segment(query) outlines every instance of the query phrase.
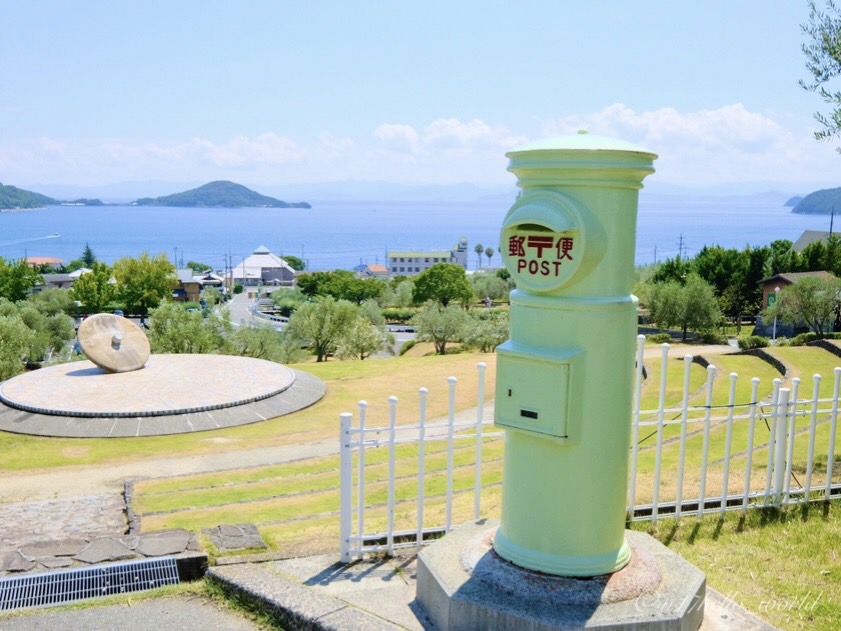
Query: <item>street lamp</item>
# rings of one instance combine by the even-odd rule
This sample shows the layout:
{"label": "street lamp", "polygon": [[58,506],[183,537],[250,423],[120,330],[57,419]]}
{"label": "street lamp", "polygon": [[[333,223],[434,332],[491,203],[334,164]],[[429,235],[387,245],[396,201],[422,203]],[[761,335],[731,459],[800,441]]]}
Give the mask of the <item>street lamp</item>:
{"label": "street lamp", "polygon": [[[777,319],[777,315],[775,310],[775,315],[774,320],[772,338],[772,343],[775,343],[776,339]],[[775,294],[774,295],[774,305],[778,304],[777,303],[780,290],[780,286],[776,286],[774,290]]]}

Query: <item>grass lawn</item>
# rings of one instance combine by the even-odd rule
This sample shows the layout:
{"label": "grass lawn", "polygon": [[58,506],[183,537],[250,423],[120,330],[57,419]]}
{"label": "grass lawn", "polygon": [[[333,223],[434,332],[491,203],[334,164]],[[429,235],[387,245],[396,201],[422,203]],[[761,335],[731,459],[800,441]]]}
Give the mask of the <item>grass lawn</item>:
{"label": "grass lawn", "polygon": [[780,629],[837,630],[841,617],[841,503],[836,501],[781,511],[760,509],[749,511],[744,517],[739,513],[730,513],[721,522],[713,516],[706,516],[700,523],[697,519],[663,520],[654,527],[642,522],[633,525],[633,529],[648,531],[663,543],[705,572],[709,584],[725,596],[747,608]]}
{"label": "grass lawn", "polygon": [[[447,411],[447,376],[458,377],[456,409],[473,408],[477,395],[476,363],[487,363],[486,397],[494,397],[495,355],[458,354],[439,357],[409,356],[383,360],[302,365],[329,385],[327,398],[306,410],[258,424],[189,435],[126,439],[45,439],[0,433],[0,470],[26,470],[216,452],[337,438],[340,412],[357,412],[357,399],[368,400],[368,426],[387,424],[388,396],[399,396],[398,423],[414,423],[418,414],[418,387],[429,387],[428,417],[442,417]],[[633,528],[647,530],[706,572],[711,585],[783,629],[834,629],[841,614],[841,503],[781,511],[753,509],[744,517],[733,512],[720,521],[712,514],[704,518],[634,523]],[[179,526],[196,531],[222,523],[254,522],[272,550],[286,556],[320,553],[338,550],[339,458],[335,455],[262,467],[136,481],[134,503],[144,531]],[[726,405],[729,395],[729,373],[737,372],[736,402],[748,402],[752,376],[760,377],[759,398],[770,393],[772,380],[781,376],[770,365],[754,357],[721,355],[713,358],[717,370],[712,405]],[[396,529],[414,528],[417,486],[418,448],[406,443],[397,447]],[[385,524],[387,449],[366,452],[366,531],[383,531]],[[804,347],[770,349],[804,380],[801,397],[811,392],[811,373],[822,372],[825,387],[839,359],[824,350]],[[426,446],[425,516],[443,524],[445,483],[446,441],[437,441]],[[472,519],[474,452],[470,440],[456,440],[453,523]],[[504,441],[487,437],[484,447],[482,517],[499,517]],[[716,495],[722,490],[725,422],[710,427],[707,495]],[[640,431],[638,502],[651,496],[655,454],[650,426]],[[673,494],[678,453],[677,424],[664,431],[662,500]],[[727,485],[734,493],[743,478],[747,446],[747,423],[741,420],[733,425],[733,460]],[[757,420],[751,479],[752,489],[765,486],[768,428]],[[685,498],[697,492],[704,432],[699,432],[688,441]],[[823,487],[830,431],[824,415],[817,424],[814,487]],[[667,406],[681,402],[684,373],[683,359],[671,359],[667,367]],[[657,407],[660,378],[659,358],[646,360],[650,375],[643,388],[643,410]],[[794,472],[802,478],[808,434],[808,417],[798,422]],[[691,404],[703,405],[706,370],[696,364],[690,367]],[[841,464],[837,465],[834,476],[841,481]]]}

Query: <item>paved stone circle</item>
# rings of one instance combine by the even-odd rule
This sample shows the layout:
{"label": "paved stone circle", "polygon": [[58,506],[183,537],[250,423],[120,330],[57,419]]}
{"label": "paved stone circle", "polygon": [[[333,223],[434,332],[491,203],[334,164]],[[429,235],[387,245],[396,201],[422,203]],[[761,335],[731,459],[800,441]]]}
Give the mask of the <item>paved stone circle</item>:
{"label": "paved stone circle", "polygon": [[263,360],[236,356],[188,354],[152,355],[144,370],[115,373],[109,372],[86,361],[63,364],[22,374],[0,384],[0,401],[12,407],[42,414],[87,417],[138,417],[177,414],[230,407],[267,398],[288,389],[295,381],[295,373],[283,365]]}
{"label": "paved stone circle", "polygon": [[213,430],[258,422],[286,415],[314,404],[326,394],[326,383],[313,375],[267,361],[249,358],[213,355],[153,355],[146,369],[123,373],[108,373],[86,361],[37,370],[0,383],[0,431],[43,436],[87,438],[153,436]]}

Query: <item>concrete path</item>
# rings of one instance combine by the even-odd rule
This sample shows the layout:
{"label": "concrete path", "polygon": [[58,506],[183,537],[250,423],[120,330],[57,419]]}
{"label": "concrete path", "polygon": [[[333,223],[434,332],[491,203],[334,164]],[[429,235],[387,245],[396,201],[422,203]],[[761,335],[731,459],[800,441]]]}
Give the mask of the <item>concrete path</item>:
{"label": "concrete path", "polygon": [[262,628],[236,612],[222,608],[217,604],[200,597],[178,597],[142,600],[128,604],[108,605],[78,610],[37,610],[4,615],[0,613],[0,630],[5,631],[101,631],[112,630],[153,631],[182,631],[192,629],[200,629],[204,631],[256,631]]}
{"label": "concrete path", "polygon": [[162,477],[282,463],[304,458],[322,456],[338,452],[338,438],[325,441],[242,450],[232,450],[227,452],[180,457],[148,459],[132,462],[112,464],[71,466],[39,473],[20,473],[7,472],[0,476],[0,497],[3,503],[11,503],[93,495],[122,494],[125,479],[141,477]]}
{"label": "concrete path", "polygon": [[[267,563],[218,566],[209,570],[209,576],[255,602],[262,609],[275,611],[298,627],[334,631],[354,631],[358,629],[392,631],[400,630],[421,631],[434,628],[422,606],[415,599],[417,562],[414,555],[399,556],[388,560],[379,559],[360,561],[346,565],[338,563],[336,556],[325,555]],[[708,586],[703,623],[699,631],[774,631],[770,625]]]}

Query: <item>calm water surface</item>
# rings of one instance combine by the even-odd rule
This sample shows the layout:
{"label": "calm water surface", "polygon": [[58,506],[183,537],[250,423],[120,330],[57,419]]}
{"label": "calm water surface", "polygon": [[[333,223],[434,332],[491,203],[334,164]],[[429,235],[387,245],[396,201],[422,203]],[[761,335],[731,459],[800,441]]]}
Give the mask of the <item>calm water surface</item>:
{"label": "calm water surface", "polygon": [[[477,202],[315,202],[312,209],[219,209],[115,206],[99,207],[50,207],[38,210],[0,213],[0,256],[9,260],[24,256],[53,256],[68,261],[79,257],[88,242],[98,259],[111,263],[122,256],[136,256],[143,252],[164,253],[181,261],[200,261],[221,269],[229,253],[235,263],[263,244],[276,253],[296,255],[307,260],[311,269],[349,268],[362,262],[383,262],[387,249],[450,249],[462,235],[469,239],[471,266],[476,264],[475,243],[498,248],[499,226],[511,202],[501,200]],[[706,243],[741,248],[747,245],[765,245],[776,239],[795,240],[804,229],[828,229],[829,217],[792,214],[789,208],[763,203],[732,201],[660,200],[641,196],[637,241],[637,263],[653,262],[656,248],[657,259],[677,255],[681,234],[687,254],[691,256]],[[499,256],[495,253],[492,263],[500,265]]]}

